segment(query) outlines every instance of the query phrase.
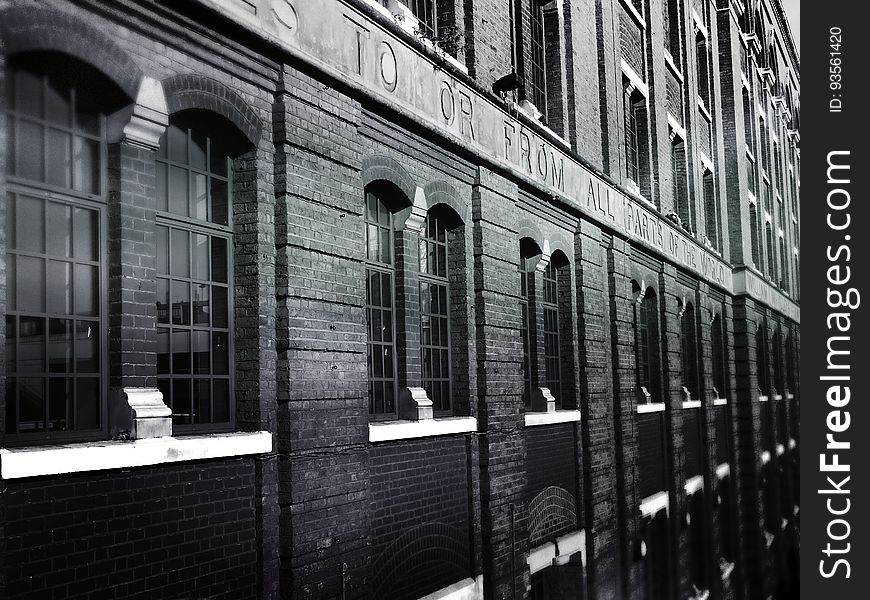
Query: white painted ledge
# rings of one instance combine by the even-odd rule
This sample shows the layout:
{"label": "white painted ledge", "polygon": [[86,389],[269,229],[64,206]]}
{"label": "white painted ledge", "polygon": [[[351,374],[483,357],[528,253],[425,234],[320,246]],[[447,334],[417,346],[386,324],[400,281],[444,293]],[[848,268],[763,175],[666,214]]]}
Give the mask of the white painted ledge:
{"label": "white painted ledge", "polygon": [[769,401],[769,400],[768,396],[764,395],[759,395],[758,397],[758,401],[761,402],[765,402]]}
{"label": "white painted ledge", "polygon": [[669,512],[669,499],[668,494],[665,490],[644,498],[641,502],[639,508],[640,513],[645,516],[650,516],[654,515],[663,509]]}
{"label": "white painted ledge", "polygon": [[771,459],[771,455],[769,451],[766,450],[761,453],[761,461],[763,465],[769,463]]}
{"label": "white painted ledge", "polygon": [[795,439],[794,438],[790,438],[788,444],[790,450],[792,450],[796,448],[797,447],[797,443]]}
{"label": "white painted ledge", "polygon": [[662,412],[666,410],[665,402],[651,402],[653,403],[639,404],[637,406],[637,413],[641,414],[657,412]]}
{"label": "white painted ledge", "polygon": [[716,475],[717,479],[722,479],[730,475],[730,465],[727,463],[722,463],[716,467]]}
{"label": "white painted ledge", "polygon": [[684,489],[687,496],[691,496],[693,494],[703,489],[703,477],[699,475],[698,476],[694,476],[687,480],[684,485]]}
{"label": "white painted ledge", "polygon": [[581,412],[578,410],[561,410],[563,411],[532,413],[526,413],[524,417],[525,427],[581,421]]}
{"label": "white painted ledge", "polygon": [[713,401],[713,405],[716,406],[722,406],[727,405],[728,402],[727,398],[715,398]]}
{"label": "white painted ledge", "polygon": [[585,566],[586,562],[585,552],[586,546],[585,530],[579,530],[562,536],[556,539],[555,543],[557,548],[557,556],[554,562],[558,565],[563,565],[568,564],[572,556],[579,552],[580,554],[581,563]]}
{"label": "white painted ledge", "polygon": [[467,578],[453,584],[447,587],[420,598],[419,600],[483,600],[483,575],[478,575],[475,579]]}
{"label": "white painted ledge", "polygon": [[701,407],[701,400],[690,400],[682,402],[682,409],[696,409]]}
{"label": "white painted ledge", "polygon": [[474,432],[477,430],[477,420],[473,417],[451,417],[439,419],[428,419],[419,421],[401,420],[369,423],[369,442],[380,442]]}
{"label": "white painted ledge", "polygon": [[551,566],[556,556],[556,545],[552,542],[548,542],[531,550],[526,561],[529,567],[531,575],[543,569]]}
{"label": "white painted ledge", "polygon": [[782,456],[785,452],[785,448],[783,444],[777,444],[776,447],[776,452],[777,456]]}
{"label": "white painted ledge", "polygon": [[272,448],[272,438],[269,432],[261,431],[174,437],[164,437],[130,441],[105,441],[74,444],[7,449],[0,449],[0,477],[5,480],[41,476],[147,466],[186,461],[222,458],[271,452]]}

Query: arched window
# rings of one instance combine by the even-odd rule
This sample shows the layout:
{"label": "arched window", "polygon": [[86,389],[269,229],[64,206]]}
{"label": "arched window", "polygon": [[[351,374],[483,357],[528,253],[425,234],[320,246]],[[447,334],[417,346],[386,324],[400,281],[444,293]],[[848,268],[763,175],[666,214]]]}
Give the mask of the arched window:
{"label": "arched window", "polygon": [[435,413],[451,411],[451,398],[450,311],[449,256],[448,231],[445,218],[439,216],[438,212],[429,212],[420,239],[420,295],[422,374],[422,384],[433,404],[433,409]]}
{"label": "arched window", "polygon": [[54,440],[71,441],[98,437],[105,426],[106,305],[106,242],[104,235],[106,204],[106,115],[128,101],[116,87],[91,67],[63,55],[37,53],[9,58],[6,76],[6,232],[7,236],[6,389],[6,432],[15,443]]}
{"label": "arched window", "polygon": [[234,421],[233,373],[232,230],[231,208],[232,166],[227,135],[230,125],[210,113],[190,111],[174,115],[161,141],[156,162],[157,176],[156,278],[157,300],[157,359],[158,387],[172,412],[174,431],[183,432],[190,425],[198,429],[229,429]]}
{"label": "arched window", "polygon": [[535,319],[531,309],[535,303],[530,301],[530,296],[534,289],[534,272],[535,266],[530,264],[534,258],[541,254],[540,246],[529,238],[523,238],[520,242],[520,295],[519,304],[521,316],[521,333],[523,348],[523,355],[524,403],[527,409],[531,407],[532,395],[532,384],[533,362],[538,353],[533,353],[534,342],[537,338],[534,328]]}
{"label": "arched window", "polygon": [[660,348],[658,308],[658,301],[655,290],[651,287],[643,289],[636,281],[632,281],[633,298],[635,298],[634,313],[635,350],[637,367],[638,386],[646,391],[647,397],[650,402],[662,402],[661,391]]}
{"label": "arched window", "polygon": [[693,304],[689,302],[684,305],[680,323],[682,367],[683,384],[689,392],[691,399],[700,399],[700,395],[698,371],[697,338],[697,330],[695,312]]}
{"label": "arched window", "polygon": [[366,313],[368,328],[368,346],[369,413],[373,415],[390,415],[396,412],[395,314],[394,307],[395,278],[394,241],[394,217],[385,200],[385,192],[375,188],[366,189],[365,200],[366,254],[365,266],[366,272]]}
{"label": "arched window", "polygon": [[772,336],[774,377],[774,385],[775,393],[782,394],[784,391],[783,371],[785,366],[782,359],[783,354],[782,343],[782,338],[779,325],[778,324],[776,330]]}
{"label": "arched window", "polygon": [[545,369],[544,378],[545,385],[558,400],[561,395],[561,370],[559,320],[559,301],[558,297],[559,283],[559,272],[552,259],[548,264],[543,275],[543,295],[542,302],[543,324],[544,362]]}
{"label": "arched window", "polygon": [[770,392],[769,381],[769,369],[766,326],[763,320],[758,325],[756,331],[756,367],[758,375],[758,385],[761,391],[761,395],[767,396]]}
{"label": "arched window", "polygon": [[718,397],[725,397],[727,393],[726,385],[727,385],[726,379],[727,367],[725,358],[726,352],[724,328],[722,314],[716,313],[711,325],[711,339],[713,382]]}

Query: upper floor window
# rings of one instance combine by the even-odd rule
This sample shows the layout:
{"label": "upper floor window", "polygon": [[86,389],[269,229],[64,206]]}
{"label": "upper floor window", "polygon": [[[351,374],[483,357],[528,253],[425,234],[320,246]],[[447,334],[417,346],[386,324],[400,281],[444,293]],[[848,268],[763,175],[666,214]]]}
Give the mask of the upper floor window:
{"label": "upper floor window", "polygon": [[680,323],[682,367],[683,384],[688,391],[691,399],[700,399],[698,368],[697,337],[697,329],[695,312],[693,303],[687,302],[682,307],[682,314]]}
{"label": "upper floor window", "polygon": [[755,354],[758,383],[761,395],[767,396],[770,392],[770,368],[768,358],[768,351],[767,328],[765,323],[761,320],[756,329],[756,339]]}
{"label": "upper floor window", "polygon": [[538,0],[530,0],[530,28],[531,58],[529,72],[529,93],[530,99],[535,106],[542,114],[542,121],[547,122],[547,92],[546,69],[546,51],[547,45],[545,37],[545,25],[543,3]]}
{"label": "upper floor window", "polygon": [[632,292],[635,300],[633,314],[635,341],[635,350],[639,391],[651,402],[662,402],[659,320],[658,313],[658,300],[655,290],[651,287],[643,288],[636,281],[632,281]]}
{"label": "upper floor window", "polygon": [[557,400],[561,398],[561,362],[559,322],[559,273],[552,259],[548,264],[543,275],[543,295],[542,300],[544,356],[544,379],[545,385]]}
{"label": "upper floor window", "polygon": [[174,431],[184,432],[186,427],[225,429],[231,427],[234,417],[233,384],[232,238],[230,200],[232,165],[225,137],[220,134],[230,126],[205,113],[192,111],[173,116],[161,142],[156,163],[157,175],[156,277],[157,299],[157,359],[158,387],[172,412]]}
{"label": "upper floor window", "polygon": [[5,430],[13,443],[80,440],[98,437],[105,426],[106,307],[105,220],[106,142],[106,114],[118,108],[122,94],[98,73],[71,58],[34,54],[10,58],[6,74],[6,213],[7,267]]}
{"label": "upper floor window", "polygon": [[395,269],[393,247],[394,217],[384,200],[383,195],[367,189],[365,197],[366,257],[366,296],[365,305],[368,328],[368,346],[369,414],[393,414],[396,410],[395,313],[394,309]]}
{"label": "upper floor window", "polygon": [[422,374],[422,384],[433,404],[434,413],[451,411],[450,301],[449,267],[448,258],[449,247],[448,240],[448,232],[444,219],[430,212],[426,220],[420,240],[420,295]]}
{"label": "upper floor window", "polygon": [[682,2],[679,0],[664,0],[662,3],[663,12],[664,34],[665,47],[678,68],[682,66],[682,31],[683,27],[682,18]]}
{"label": "upper floor window", "polygon": [[380,0],[380,3],[387,8],[391,8],[391,4],[398,2],[406,6],[417,19],[420,31],[432,39],[438,34],[437,19],[437,0]]}
{"label": "upper floor window", "polygon": [[727,391],[726,372],[727,374],[726,351],[726,342],[722,315],[716,312],[711,325],[711,340],[713,383],[719,397],[725,397]]}

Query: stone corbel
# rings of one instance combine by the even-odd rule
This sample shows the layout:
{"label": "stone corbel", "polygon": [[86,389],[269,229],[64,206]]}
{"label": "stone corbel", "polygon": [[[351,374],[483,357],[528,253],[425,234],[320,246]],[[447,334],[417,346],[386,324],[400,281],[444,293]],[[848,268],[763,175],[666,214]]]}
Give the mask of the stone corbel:
{"label": "stone corbel", "polygon": [[540,412],[553,413],[556,411],[555,404],[555,399],[548,387],[540,387],[534,389],[532,393],[531,404],[531,410],[534,412]]}
{"label": "stone corbel", "polygon": [[156,388],[122,388],[116,392],[118,398],[112,404],[114,414],[111,414],[111,433],[113,437],[124,437],[129,436],[130,439],[141,439],[163,437],[172,435],[171,409],[165,404],[162,393]]}
{"label": "stone corbel", "polygon": [[423,232],[423,228],[428,210],[428,205],[425,197],[425,193],[422,187],[417,185],[413,204],[402,213],[408,212],[404,219],[403,228],[405,230],[414,232],[419,234]]}
{"label": "stone corbel", "polygon": [[681,399],[683,403],[688,402],[692,400],[690,391],[688,390],[686,386],[681,386]]}
{"label": "stone corbel", "polygon": [[636,299],[635,300],[639,306],[642,302],[645,296],[645,292],[646,288],[644,279],[643,281],[642,279],[640,286],[640,291]]}
{"label": "stone corbel", "polygon": [[152,150],[158,149],[160,140],[168,125],[168,110],[164,92],[160,82],[150,77],[145,76],[141,82],[132,114],[122,133],[122,141],[137,146]]}
{"label": "stone corbel", "polygon": [[683,297],[679,298],[678,299],[678,307],[679,305],[678,316],[680,318],[682,318],[686,310],[686,300],[684,295]]}
{"label": "stone corbel", "polygon": [[644,404],[651,404],[652,402],[650,393],[645,386],[640,386],[638,392],[638,397],[639,403]]}
{"label": "stone corbel", "polygon": [[543,248],[539,260],[535,266],[535,270],[542,273],[544,273],[550,262],[551,256],[551,251],[549,242],[545,239]]}
{"label": "stone corbel", "polygon": [[399,419],[417,421],[433,419],[433,403],[428,397],[425,389],[418,387],[407,387],[400,390],[398,401]]}

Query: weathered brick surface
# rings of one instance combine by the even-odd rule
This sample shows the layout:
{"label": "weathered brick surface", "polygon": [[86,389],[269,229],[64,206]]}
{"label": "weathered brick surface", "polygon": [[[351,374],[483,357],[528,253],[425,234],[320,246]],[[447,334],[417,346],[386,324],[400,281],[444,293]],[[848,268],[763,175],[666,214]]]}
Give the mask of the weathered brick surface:
{"label": "weathered brick surface", "polygon": [[258,574],[255,525],[255,466],[251,459],[173,465],[113,472],[100,472],[6,482],[5,555],[6,598],[164,598],[201,597],[226,598],[255,597]]}

